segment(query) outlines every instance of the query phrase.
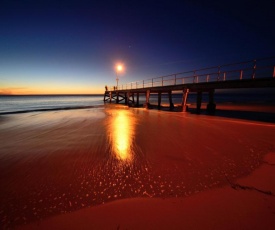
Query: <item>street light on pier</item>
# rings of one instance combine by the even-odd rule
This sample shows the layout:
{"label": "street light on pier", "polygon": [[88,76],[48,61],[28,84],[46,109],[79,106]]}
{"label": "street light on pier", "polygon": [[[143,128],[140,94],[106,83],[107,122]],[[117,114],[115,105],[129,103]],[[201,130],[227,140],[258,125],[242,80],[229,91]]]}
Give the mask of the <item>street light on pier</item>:
{"label": "street light on pier", "polygon": [[123,66],[120,64],[119,63],[116,67],[116,74],[117,88],[118,90],[118,82],[119,80],[118,73],[123,71]]}

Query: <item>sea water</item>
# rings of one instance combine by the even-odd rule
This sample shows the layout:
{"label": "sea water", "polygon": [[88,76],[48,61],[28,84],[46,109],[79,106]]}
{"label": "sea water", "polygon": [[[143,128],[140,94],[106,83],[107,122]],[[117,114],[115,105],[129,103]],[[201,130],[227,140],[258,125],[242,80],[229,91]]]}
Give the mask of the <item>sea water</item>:
{"label": "sea water", "polygon": [[[104,105],[103,95],[49,95],[15,96],[5,96],[1,95],[0,98],[0,114],[18,113],[27,112],[70,109],[84,108],[99,107]],[[260,104],[265,105],[275,105],[275,92],[261,93],[253,93],[217,93],[213,96],[216,103],[236,103],[249,104],[254,103],[258,105]],[[173,94],[172,99],[174,104],[181,104],[182,94]],[[196,93],[189,93],[187,103],[196,103]],[[150,103],[157,104],[158,100],[158,94],[150,94]],[[165,104],[169,103],[168,94],[162,94],[162,103]],[[144,104],[146,100],[145,95],[141,94],[139,100],[140,104]],[[202,100],[204,102],[208,102],[208,94],[204,92]],[[124,101],[120,102],[123,103]]]}
{"label": "sea water", "polygon": [[73,95],[59,96],[42,95],[44,96],[38,95],[33,95],[31,96],[0,96],[0,114],[11,113],[15,113],[40,111],[70,109],[90,107],[99,106],[103,105],[103,95]]}

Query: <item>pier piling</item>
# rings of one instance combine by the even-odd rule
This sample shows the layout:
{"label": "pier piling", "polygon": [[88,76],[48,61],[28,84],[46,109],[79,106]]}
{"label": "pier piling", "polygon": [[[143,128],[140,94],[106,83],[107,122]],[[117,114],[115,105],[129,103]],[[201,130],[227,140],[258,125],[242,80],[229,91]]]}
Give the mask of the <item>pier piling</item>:
{"label": "pier piling", "polygon": [[150,103],[149,102],[150,94],[150,90],[147,90],[146,93],[146,104],[145,106],[148,110]]}
{"label": "pier piling", "polygon": [[116,92],[116,102],[118,105],[119,101],[119,94],[120,93]]}
{"label": "pier piling", "polygon": [[174,109],[174,105],[172,101],[172,91],[169,91],[168,93],[170,108],[170,110],[173,110]]}
{"label": "pier piling", "polygon": [[202,91],[198,91],[197,94],[197,106],[196,110],[197,114],[199,114],[201,110],[202,95]]}
{"label": "pier piling", "polygon": [[125,105],[128,105],[128,99],[127,94],[129,93],[125,93],[124,95],[125,99]]}
{"label": "pier piling", "polygon": [[214,90],[210,90],[209,93],[209,102],[207,106],[207,112],[211,114],[215,113],[216,108],[216,104],[214,102],[214,91],[216,90],[212,89]]}
{"label": "pier piling", "polygon": [[182,112],[186,112],[188,110],[187,101],[189,91],[190,90],[186,88],[183,90],[182,103]]}
{"label": "pier piling", "polygon": [[139,93],[137,93],[137,95],[136,106],[139,107]]}
{"label": "pier piling", "polygon": [[160,91],[159,93],[158,91],[158,109],[162,108],[161,107],[161,96],[162,96]]}

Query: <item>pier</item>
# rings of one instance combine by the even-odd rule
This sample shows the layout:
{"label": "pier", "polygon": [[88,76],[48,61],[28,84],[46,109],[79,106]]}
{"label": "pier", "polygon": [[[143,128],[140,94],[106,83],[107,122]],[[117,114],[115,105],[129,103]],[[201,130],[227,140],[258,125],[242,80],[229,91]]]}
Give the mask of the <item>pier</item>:
{"label": "pier", "polygon": [[113,102],[118,103],[122,102],[126,105],[139,107],[140,105],[139,99],[141,94],[146,96],[145,108],[150,108],[150,94],[158,94],[158,100],[157,107],[160,108],[163,95],[168,95],[169,101],[169,106],[170,110],[174,110],[173,97],[173,92],[182,93],[181,111],[188,111],[187,101],[188,101],[188,93],[193,92],[197,93],[196,108],[197,113],[200,113],[203,93],[208,93],[208,98],[207,111],[210,113],[214,113],[216,109],[216,106],[214,98],[215,90],[219,89],[266,88],[275,87],[275,57],[267,58],[248,61],[200,69],[184,72],[167,75],[145,80],[137,81],[117,86],[107,87],[104,96],[104,102]]}

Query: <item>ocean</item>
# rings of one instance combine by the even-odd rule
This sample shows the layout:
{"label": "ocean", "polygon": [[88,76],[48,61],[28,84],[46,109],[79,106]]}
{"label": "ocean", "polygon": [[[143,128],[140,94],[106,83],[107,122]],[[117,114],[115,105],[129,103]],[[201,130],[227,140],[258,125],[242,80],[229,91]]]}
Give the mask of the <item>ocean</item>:
{"label": "ocean", "polygon": [[[43,95],[21,96],[6,96],[0,95],[0,115],[15,113],[37,112],[39,111],[62,110],[75,109],[86,108],[99,107],[104,105],[103,99],[103,95]],[[275,105],[275,93],[252,93],[215,93],[215,103],[233,103],[250,104]],[[181,104],[182,95],[180,94],[173,94],[173,100],[174,104]],[[188,97],[188,103],[196,103],[196,93],[190,93]],[[150,103],[155,104],[157,103],[158,98],[156,94],[151,94],[150,99]],[[168,96],[163,94],[162,99],[162,103],[168,103]],[[208,102],[208,95],[203,93],[203,102]],[[145,102],[145,96],[141,94],[140,99],[141,104]]]}
{"label": "ocean", "polygon": [[63,96],[57,95],[33,95],[31,96],[0,96],[0,114],[17,113],[29,112],[44,111],[68,109],[73,109],[90,107],[101,106],[103,105],[103,95],[61,95]]}

